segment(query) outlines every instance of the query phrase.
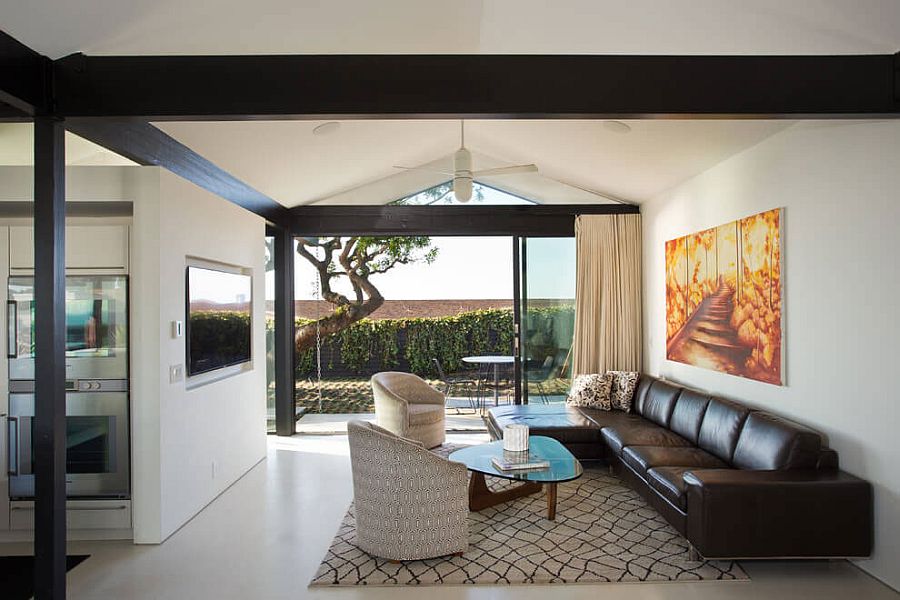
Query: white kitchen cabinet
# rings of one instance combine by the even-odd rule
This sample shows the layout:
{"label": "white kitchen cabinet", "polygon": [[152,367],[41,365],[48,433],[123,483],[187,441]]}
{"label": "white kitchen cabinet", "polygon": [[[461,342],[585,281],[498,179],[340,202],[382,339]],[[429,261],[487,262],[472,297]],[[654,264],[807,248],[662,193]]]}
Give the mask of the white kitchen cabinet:
{"label": "white kitchen cabinet", "polygon": [[[76,270],[105,269],[128,271],[128,225],[71,225],[66,227],[66,268]],[[9,269],[14,270],[29,270],[34,268],[33,228],[22,226],[10,226],[9,231]]]}

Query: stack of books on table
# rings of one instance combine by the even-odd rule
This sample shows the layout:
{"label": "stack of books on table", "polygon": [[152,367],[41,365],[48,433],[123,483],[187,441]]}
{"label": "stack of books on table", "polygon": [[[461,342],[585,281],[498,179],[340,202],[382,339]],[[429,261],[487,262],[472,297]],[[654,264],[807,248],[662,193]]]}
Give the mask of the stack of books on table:
{"label": "stack of books on table", "polygon": [[549,469],[550,465],[549,461],[540,458],[527,452],[504,452],[503,457],[492,457],[492,464],[498,469],[502,471],[525,470],[538,470]]}

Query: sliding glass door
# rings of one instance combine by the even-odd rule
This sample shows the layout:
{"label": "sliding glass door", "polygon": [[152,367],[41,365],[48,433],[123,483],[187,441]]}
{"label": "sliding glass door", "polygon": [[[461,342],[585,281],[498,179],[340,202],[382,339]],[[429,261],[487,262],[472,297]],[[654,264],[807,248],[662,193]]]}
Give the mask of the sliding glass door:
{"label": "sliding glass door", "polygon": [[517,284],[518,356],[519,398],[522,403],[552,403],[564,401],[571,381],[571,353],[574,328],[575,280],[575,237],[551,238],[517,238],[518,253]]}

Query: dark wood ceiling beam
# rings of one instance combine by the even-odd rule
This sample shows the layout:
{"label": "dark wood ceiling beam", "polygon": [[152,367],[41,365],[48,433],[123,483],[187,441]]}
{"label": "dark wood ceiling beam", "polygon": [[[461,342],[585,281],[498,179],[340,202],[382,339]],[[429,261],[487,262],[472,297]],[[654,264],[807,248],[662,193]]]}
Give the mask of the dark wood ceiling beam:
{"label": "dark wood ceiling beam", "polygon": [[378,236],[413,235],[473,236],[478,235],[516,235],[536,237],[562,237],[574,235],[575,217],[580,214],[639,214],[639,206],[625,204],[575,205],[494,205],[436,206],[384,205],[379,206],[337,205],[303,206],[290,209],[293,235],[301,237],[344,235],[374,235]]}
{"label": "dark wood ceiling beam", "polygon": [[5,118],[17,116],[33,116],[40,113],[47,114],[51,108],[49,97],[49,77],[52,70],[52,62],[0,30],[0,101],[3,105],[0,114]]}
{"label": "dark wood ceiling beam", "polygon": [[894,117],[900,114],[900,104],[895,95],[895,57],[891,55],[795,56],[639,56],[505,55],[357,55],[159,56],[97,57],[77,54],[55,61],[58,108],[62,116],[142,118],[148,120],[181,120],[279,118],[426,118],[430,117],[551,118],[705,117],[709,118]]}
{"label": "dark wood ceiling beam", "polygon": [[143,121],[120,121],[99,119],[77,120],[66,120],[66,126],[68,130],[142,165],[160,166],[209,191],[264,218],[271,223],[284,227],[288,225],[290,217],[288,209],[273,199],[240,180],[151,124]]}

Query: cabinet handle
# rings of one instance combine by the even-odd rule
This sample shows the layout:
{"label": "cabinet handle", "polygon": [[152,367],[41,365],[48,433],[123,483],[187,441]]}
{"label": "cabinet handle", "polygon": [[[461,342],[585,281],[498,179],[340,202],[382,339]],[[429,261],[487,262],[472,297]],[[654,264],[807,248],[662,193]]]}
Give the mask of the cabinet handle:
{"label": "cabinet handle", "polygon": [[7,353],[7,358],[14,359],[18,357],[18,333],[17,302],[14,300],[7,300],[7,307],[8,340]]}
{"label": "cabinet handle", "polygon": [[[126,505],[117,505],[119,506],[107,507],[83,507],[79,508],[67,507],[66,511],[99,511],[120,510],[124,510],[129,507]],[[25,506],[15,505],[10,507],[10,511],[32,511],[34,510],[33,506]]]}
{"label": "cabinet handle", "polygon": [[8,433],[9,461],[8,476],[19,476],[19,450],[18,417],[7,417]]}

